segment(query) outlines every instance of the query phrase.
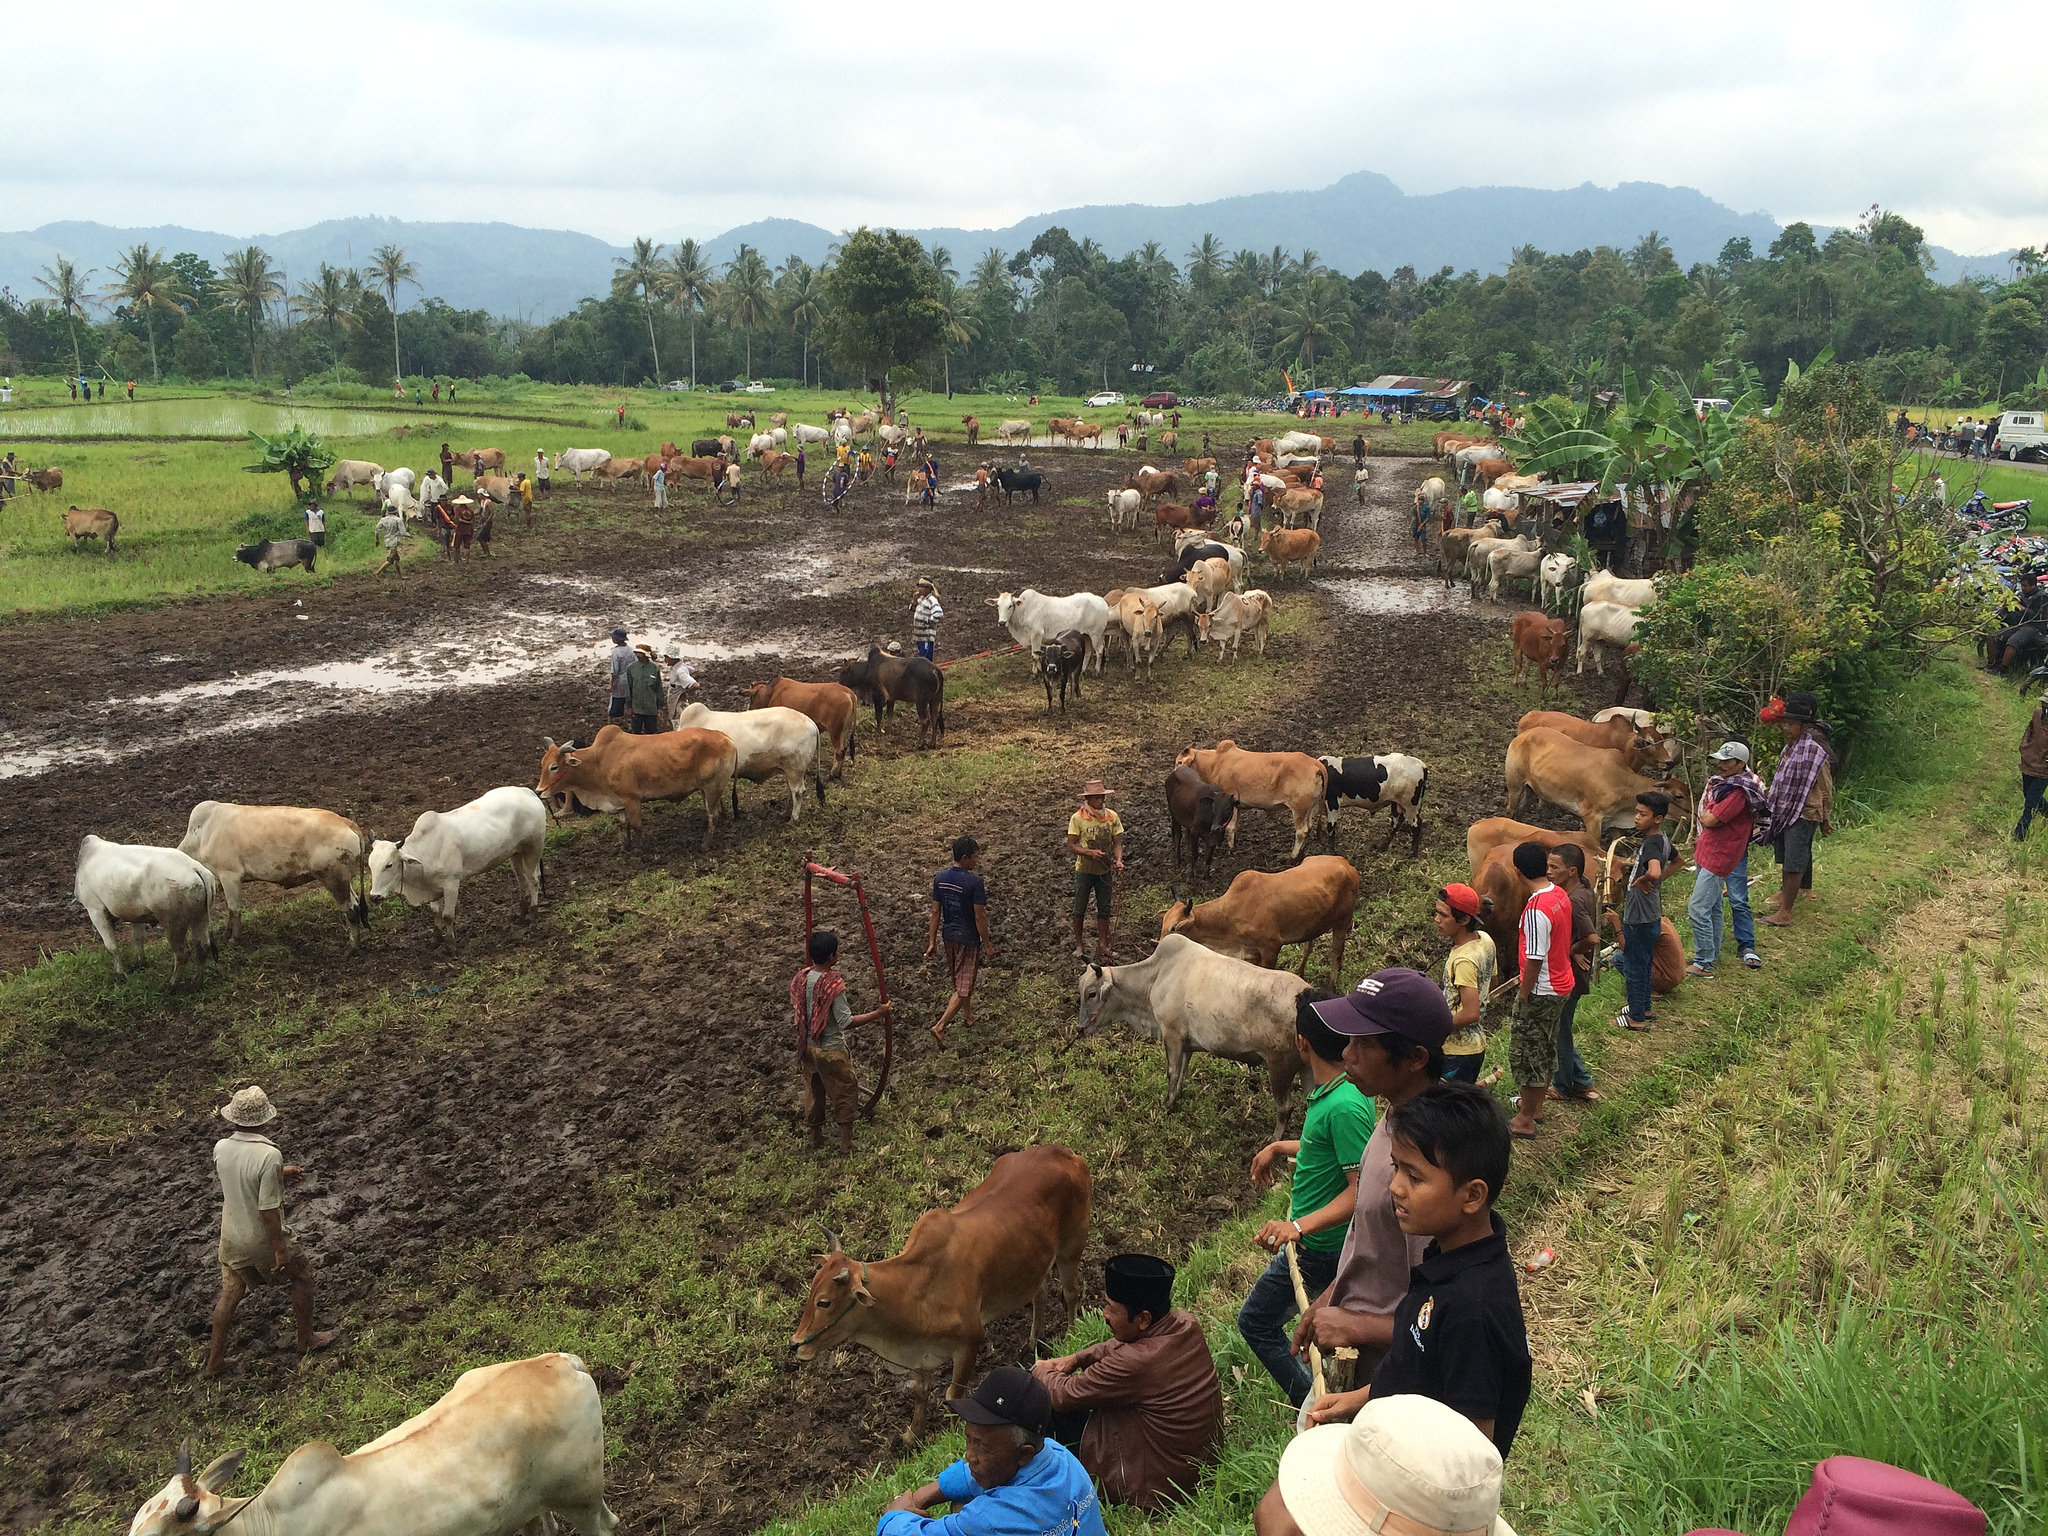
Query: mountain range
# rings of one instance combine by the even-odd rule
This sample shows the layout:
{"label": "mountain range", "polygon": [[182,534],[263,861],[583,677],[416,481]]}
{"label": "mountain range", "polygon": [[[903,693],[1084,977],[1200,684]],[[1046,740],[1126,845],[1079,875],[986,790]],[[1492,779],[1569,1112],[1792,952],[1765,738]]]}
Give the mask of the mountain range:
{"label": "mountain range", "polygon": [[[1669,241],[1681,266],[1714,259],[1727,239],[1746,235],[1760,254],[1781,229],[1769,214],[1736,212],[1693,189],[1643,182],[1552,190],[1489,186],[1410,196],[1377,172],[1358,172],[1321,189],[1261,193],[1183,205],[1090,205],[1035,215],[1002,229],[935,228],[909,231],[928,244],[943,244],[963,270],[991,246],[1012,254],[1055,225],[1078,239],[1093,238],[1114,258],[1155,240],[1178,262],[1204,233],[1217,235],[1226,250],[1312,249],[1336,272],[1501,268],[1517,246],[1566,252],[1603,244],[1625,248],[1653,228]],[[363,217],[331,220],[278,234],[239,236],[180,227],[119,228],[88,222],[51,223],[31,231],[0,234],[0,284],[25,301],[42,295],[35,276],[61,253],[105,283],[123,249],[143,241],[172,253],[189,250],[218,263],[222,254],[254,242],[266,248],[293,287],[323,260],[338,266],[363,264],[378,245],[399,244],[418,268],[421,290],[456,307],[544,322],[607,290],[622,248],[576,231],[531,229],[504,223],[415,222]],[[744,241],[776,263],[791,255],[822,263],[837,234],[796,219],[774,218],[739,226],[702,242],[710,260],[723,264]],[[2010,252],[1968,257],[1932,247],[1937,282],[2001,273]]]}

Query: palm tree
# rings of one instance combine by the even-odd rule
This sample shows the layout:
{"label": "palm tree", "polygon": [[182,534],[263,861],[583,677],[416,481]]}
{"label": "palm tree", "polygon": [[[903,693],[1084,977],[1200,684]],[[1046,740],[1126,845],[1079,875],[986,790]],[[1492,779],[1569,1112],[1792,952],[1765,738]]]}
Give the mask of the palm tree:
{"label": "palm tree", "polygon": [[803,339],[802,382],[808,388],[808,345],[811,333],[824,315],[822,274],[800,258],[791,255],[778,275],[777,284],[784,314],[792,333],[800,333]]}
{"label": "palm tree", "polygon": [[1225,269],[1225,275],[1230,279],[1253,288],[1259,287],[1262,268],[1262,262],[1259,254],[1247,248],[1235,252],[1230,258]]}
{"label": "palm tree", "polygon": [[1188,253],[1188,281],[1198,289],[1204,289],[1221,276],[1224,264],[1223,246],[1215,234],[1204,234]]}
{"label": "palm tree", "polygon": [[643,299],[657,381],[662,373],[652,317],[652,299],[661,289],[665,280],[659,245],[644,236],[634,239],[631,256],[615,258],[614,293],[622,295],[636,293]]}
{"label": "palm tree", "polygon": [[727,310],[731,323],[742,330],[746,338],[746,369],[751,380],[751,329],[772,314],[769,272],[765,262],[756,249],[743,242],[727,266],[723,286],[725,291]]}
{"label": "palm tree", "polygon": [[954,282],[949,279],[942,282],[940,301],[943,316],[941,332],[947,395],[951,398],[950,369],[950,348],[954,345],[968,345],[979,338],[981,328],[964,303],[962,292]]}
{"label": "palm tree", "polygon": [[300,283],[297,298],[303,312],[317,319],[325,326],[335,358],[335,377],[339,383],[341,362],[339,332],[359,324],[352,307],[351,281],[360,291],[360,276],[352,269],[342,271],[323,261],[319,265],[315,279]]}
{"label": "palm tree", "polygon": [[258,377],[258,332],[271,303],[283,297],[285,292],[268,254],[259,246],[252,245],[241,250],[224,254],[215,290],[224,306],[244,313],[248,328],[252,381]]}
{"label": "palm tree", "polygon": [[1319,342],[1329,338],[1350,339],[1353,329],[1348,309],[1338,285],[1325,278],[1304,283],[1297,291],[1291,303],[1278,309],[1275,316],[1281,326],[1280,345],[1284,349],[1298,352],[1305,361],[1307,383],[1313,388],[1315,356]]}
{"label": "palm tree", "polygon": [[711,266],[695,239],[683,239],[668,259],[662,286],[671,300],[683,308],[689,323],[691,354],[690,385],[694,388],[697,365],[695,318],[715,299],[717,291]]}
{"label": "palm tree", "polygon": [[949,249],[942,245],[934,245],[928,253],[927,260],[933,271],[942,279],[957,279],[958,274],[953,264]]}
{"label": "palm tree", "polygon": [[1666,262],[1673,261],[1670,243],[1654,228],[1633,245],[1624,258],[1629,269],[1639,278],[1647,278],[1656,274]]}
{"label": "palm tree", "polygon": [[392,316],[394,349],[394,382],[402,388],[402,370],[399,349],[397,293],[400,283],[409,283],[418,288],[417,267],[407,259],[402,248],[391,243],[376,248],[368,270],[371,278],[385,290]]}
{"label": "palm tree", "polygon": [[976,264],[970,283],[980,299],[984,301],[996,296],[1006,303],[1014,303],[1015,284],[1007,266],[1005,253],[997,248],[988,248]]}
{"label": "palm tree", "polygon": [[160,383],[160,372],[154,338],[153,316],[156,309],[177,310],[189,295],[161,249],[153,250],[145,243],[137,243],[116,260],[114,270],[117,280],[103,289],[105,296],[118,298],[132,309],[141,309],[149,342],[153,382]]}
{"label": "palm tree", "polygon": [[75,334],[75,317],[82,317],[87,296],[86,281],[92,274],[93,268],[80,273],[69,258],[59,256],[53,265],[45,268],[36,280],[64,313],[74,354],[74,377],[82,373],[82,362]]}

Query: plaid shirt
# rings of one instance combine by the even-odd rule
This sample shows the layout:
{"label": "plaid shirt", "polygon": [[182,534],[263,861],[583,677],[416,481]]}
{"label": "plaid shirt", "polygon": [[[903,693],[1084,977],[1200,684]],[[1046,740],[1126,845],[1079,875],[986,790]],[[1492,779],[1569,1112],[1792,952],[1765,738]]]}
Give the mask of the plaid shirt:
{"label": "plaid shirt", "polygon": [[1769,790],[1770,830],[1773,837],[1781,835],[1797,821],[1829,758],[1828,751],[1817,731],[1810,729],[1787,748],[1780,759]]}

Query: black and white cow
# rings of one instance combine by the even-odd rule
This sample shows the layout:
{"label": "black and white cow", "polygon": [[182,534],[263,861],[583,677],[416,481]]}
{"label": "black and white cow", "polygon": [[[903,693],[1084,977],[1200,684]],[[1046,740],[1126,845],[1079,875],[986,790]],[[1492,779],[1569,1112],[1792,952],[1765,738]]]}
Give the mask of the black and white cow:
{"label": "black and white cow", "polygon": [[258,571],[268,573],[302,564],[310,575],[315,569],[316,545],[310,540],[264,541],[238,547],[234,558]]}
{"label": "black and white cow", "polygon": [[1422,831],[1421,808],[1429,773],[1423,761],[1402,753],[1365,757],[1322,756],[1319,760],[1329,769],[1326,797],[1327,831],[1330,846],[1334,849],[1339,811],[1346,806],[1360,806],[1371,812],[1385,807],[1391,810],[1388,839],[1382,848],[1390,846],[1397,828],[1408,827],[1412,836],[1411,856],[1418,854]]}

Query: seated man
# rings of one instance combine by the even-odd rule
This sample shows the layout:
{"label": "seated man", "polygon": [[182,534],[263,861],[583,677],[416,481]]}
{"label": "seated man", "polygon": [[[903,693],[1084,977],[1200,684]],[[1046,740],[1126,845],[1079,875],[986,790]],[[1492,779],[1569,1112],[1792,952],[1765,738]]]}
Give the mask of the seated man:
{"label": "seated man", "polygon": [[[1040,1536],[1048,1531],[1070,1536],[1106,1536],[1096,1492],[1084,1468],[1064,1446],[1044,1439],[1051,1406],[1045,1388],[1031,1373],[1012,1366],[993,1369],[969,1398],[950,1401],[949,1406],[965,1423],[966,1453],[931,1482],[890,1502],[878,1520],[875,1536]],[[928,1517],[928,1510],[941,1502],[954,1504],[954,1512],[942,1518]]]}
{"label": "seated man", "polygon": [[1104,1499],[1150,1510],[1196,1486],[1202,1465],[1214,1460],[1221,1431],[1223,1407],[1218,1376],[1199,1321],[1171,1304],[1174,1267],[1151,1256],[1127,1254],[1113,1257],[1105,1263],[1105,1318],[1114,1337],[1070,1356],[1040,1362],[1033,1370],[1050,1395],[1053,1435],[1076,1448],[1082,1465],[1098,1480]]}

